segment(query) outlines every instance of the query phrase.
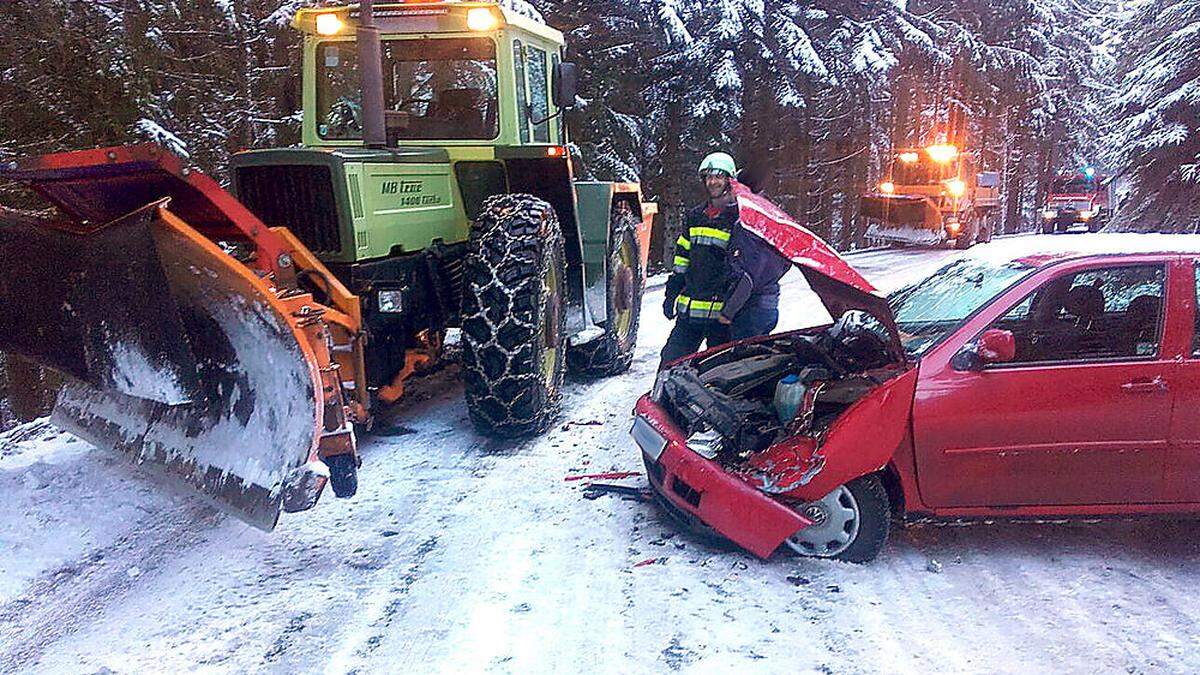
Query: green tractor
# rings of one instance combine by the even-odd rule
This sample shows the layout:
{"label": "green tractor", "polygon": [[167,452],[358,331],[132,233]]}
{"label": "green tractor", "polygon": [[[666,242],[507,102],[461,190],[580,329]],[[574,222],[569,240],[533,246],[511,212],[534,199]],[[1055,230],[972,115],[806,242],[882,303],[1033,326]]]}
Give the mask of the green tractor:
{"label": "green tractor", "polygon": [[239,201],[269,226],[288,229],[336,279],[312,275],[305,281],[316,295],[337,281],[360,299],[364,344],[362,351],[367,391],[349,392],[363,410],[395,400],[403,390],[403,379],[440,351],[446,328],[460,327],[465,393],[471,419],[483,431],[509,436],[542,432],[556,415],[565,371],[590,379],[614,374],[629,368],[637,334],[650,226],[656,205],[643,202],[638,184],[574,180],[563,112],[575,102],[577,67],[564,60],[564,36],[542,23],[492,2],[365,4],[299,10],[293,25],[304,34],[302,147],[242,152],[232,159],[232,187]]}

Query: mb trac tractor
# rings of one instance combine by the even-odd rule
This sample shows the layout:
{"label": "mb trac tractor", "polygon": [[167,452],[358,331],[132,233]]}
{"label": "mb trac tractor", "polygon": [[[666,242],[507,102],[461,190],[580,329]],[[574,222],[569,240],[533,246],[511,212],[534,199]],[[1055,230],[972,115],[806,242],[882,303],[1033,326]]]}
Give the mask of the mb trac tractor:
{"label": "mb trac tractor", "polygon": [[1041,231],[1047,234],[1062,233],[1077,225],[1084,225],[1089,232],[1098,232],[1107,223],[1110,213],[1110,181],[1104,175],[1098,175],[1094,167],[1088,166],[1076,173],[1060,174],[1053,179],[1047,194],[1046,202],[1041,211]]}
{"label": "mb trac tractor", "polygon": [[158,146],[110,148],[28,158],[0,167],[0,176],[23,183],[58,208],[53,217],[0,213],[0,347],[71,375],[53,414],[55,422],[98,445],[122,449],[135,459],[204,493],[252,524],[272,528],[280,511],[311,508],[328,480],[340,496],[352,495],[357,485],[356,425],[368,424],[377,405],[398,399],[406,378],[439,355],[447,329],[460,326],[465,395],[471,419],[481,430],[511,437],[543,431],[556,413],[565,370],[586,378],[616,374],[630,367],[636,337],[653,204],[643,203],[638,184],[574,180],[563,111],[575,102],[576,67],[564,60],[561,33],[493,2],[364,4],[299,10],[293,25],[303,33],[303,147],[243,152],[231,160],[232,195]]}
{"label": "mb trac tractor", "polygon": [[867,233],[868,239],[906,244],[935,245],[952,242],[956,248],[964,249],[976,242],[988,242],[995,231],[999,208],[998,175],[992,172],[974,173],[972,161],[952,143],[940,142],[921,148],[904,148],[895,153],[886,177],[875,191],[862,195],[859,211],[873,221]]}

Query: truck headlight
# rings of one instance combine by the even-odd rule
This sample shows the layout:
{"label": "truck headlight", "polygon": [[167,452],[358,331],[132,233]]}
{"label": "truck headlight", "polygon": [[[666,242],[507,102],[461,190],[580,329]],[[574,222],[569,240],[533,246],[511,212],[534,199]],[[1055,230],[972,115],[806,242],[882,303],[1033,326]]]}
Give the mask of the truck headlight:
{"label": "truck headlight", "polygon": [[1083,210],[1079,212],[1079,217],[1083,220],[1088,220],[1096,215],[1095,210]]}
{"label": "truck headlight", "polygon": [[403,310],[403,299],[404,291],[397,289],[392,290],[379,290],[377,296],[377,301],[379,312],[384,313],[401,313]]}
{"label": "truck headlight", "polygon": [[713,430],[702,430],[694,433],[688,437],[686,444],[688,448],[697,454],[707,459],[715,459],[722,450],[724,443],[723,437],[717,432]]}
{"label": "truck headlight", "polygon": [[946,189],[951,196],[957,198],[961,197],[965,194],[966,186],[965,182],[958,178],[954,178],[946,182]]}
{"label": "truck headlight", "polygon": [[1049,209],[1042,210],[1042,217],[1047,220],[1054,219],[1057,215],[1057,211]]}

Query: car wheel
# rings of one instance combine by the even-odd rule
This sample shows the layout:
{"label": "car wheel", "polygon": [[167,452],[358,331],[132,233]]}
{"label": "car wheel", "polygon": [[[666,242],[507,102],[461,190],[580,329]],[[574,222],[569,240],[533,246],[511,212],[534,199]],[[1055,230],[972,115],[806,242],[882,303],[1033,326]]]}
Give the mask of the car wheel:
{"label": "car wheel", "polygon": [[835,489],[820,500],[793,506],[795,510],[813,523],[786,540],[786,545],[799,555],[810,557],[831,558],[854,563],[865,563],[874,559],[881,550],[890,529],[890,510],[887,492],[877,476],[869,475],[854,480]]}

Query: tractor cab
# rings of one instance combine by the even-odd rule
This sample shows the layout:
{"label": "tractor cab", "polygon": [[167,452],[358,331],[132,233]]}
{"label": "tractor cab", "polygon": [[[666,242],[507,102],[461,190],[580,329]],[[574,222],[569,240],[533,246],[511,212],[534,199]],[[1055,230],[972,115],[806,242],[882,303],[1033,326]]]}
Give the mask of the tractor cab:
{"label": "tractor cab", "polygon": [[[561,32],[495,3],[478,2],[378,4],[372,16],[380,38],[381,78],[386,145],[490,146],[561,145],[566,139],[560,114],[575,98],[575,72],[573,64],[563,62],[564,41]],[[360,8],[353,6],[339,8],[301,9],[293,23],[304,35],[304,144],[310,146],[352,146],[365,144],[362,78],[358,40]]]}

